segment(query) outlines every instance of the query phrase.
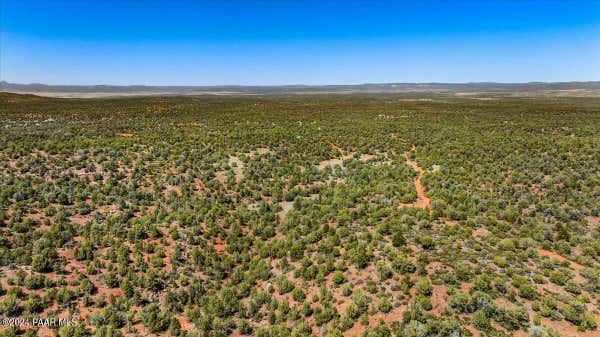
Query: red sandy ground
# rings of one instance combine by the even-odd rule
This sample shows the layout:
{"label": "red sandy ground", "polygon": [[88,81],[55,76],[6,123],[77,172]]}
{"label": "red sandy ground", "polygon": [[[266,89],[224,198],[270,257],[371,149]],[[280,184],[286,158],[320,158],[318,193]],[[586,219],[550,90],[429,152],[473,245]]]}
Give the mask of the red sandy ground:
{"label": "red sandy ground", "polygon": [[542,249],[538,249],[538,253],[540,256],[544,256],[549,258],[554,259],[561,261],[565,261],[569,263],[571,267],[572,268],[578,271],[584,268],[583,266],[575,262],[571,261],[564,257],[554,252],[549,251]]}
{"label": "red sandy ground", "polygon": [[416,148],[414,144],[413,144],[410,151],[405,152],[403,155],[408,165],[412,167],[418,174],[416,179],[414,181],[415,188],[417,192],[417,200],[413,203],[409,204],[401,203],[399,204],[398,208],[407,207],[415,207],[424,209],[428,209],[430,213],[431,211],[430,199],[426,195],[421,181],[424,171],[418,164],[410,159],[408,155],[411,152],[416,152]]}
{"label": "red sandy ground", "polygon": [[341,157],[343,158],[347,156],[347,154],[345,150],[333,143],[329,142],[329,144],[331,147],[339,152]]}

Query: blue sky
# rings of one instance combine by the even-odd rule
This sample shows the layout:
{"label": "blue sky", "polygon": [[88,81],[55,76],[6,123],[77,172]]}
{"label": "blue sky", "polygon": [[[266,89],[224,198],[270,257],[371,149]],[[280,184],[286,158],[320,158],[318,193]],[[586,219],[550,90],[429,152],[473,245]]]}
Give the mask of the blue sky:
{"label": "blue sky", "polygon": [[281,84],[343,84],[385,82],[473,82],[490,81],[503,82],[600,80],[600,1],[324,1],[151,1],[66,1],[0,0],[0,79],[17,83],[80,84],[211,85],[230,84],[262,85]]}

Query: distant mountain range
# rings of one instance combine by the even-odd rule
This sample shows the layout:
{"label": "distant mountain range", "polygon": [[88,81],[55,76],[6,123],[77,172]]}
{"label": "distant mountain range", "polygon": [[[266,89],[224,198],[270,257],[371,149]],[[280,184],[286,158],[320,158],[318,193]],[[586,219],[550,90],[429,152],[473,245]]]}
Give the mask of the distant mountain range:
{"label": "distant mountain range", "polygon": [[600,97],[600,81],[582,82],[541,82],[519,83],[496,83],[490,82],[468,83],[381,83],[350,85],[316,85],[249,86],[235,85],[209,86],[156,86],[134,85],[128,86],[106,85],[48,85],[35,83],[27,84],[19,84],[0,81],[0,91],[9,92],[38,94],[43,96],[68,97],[136,96],[151,95],[276,95],[299,94],[359,94],[392,93],[441,94],[457,96],[477,96],[481,95],[492,96],[577,96]]}

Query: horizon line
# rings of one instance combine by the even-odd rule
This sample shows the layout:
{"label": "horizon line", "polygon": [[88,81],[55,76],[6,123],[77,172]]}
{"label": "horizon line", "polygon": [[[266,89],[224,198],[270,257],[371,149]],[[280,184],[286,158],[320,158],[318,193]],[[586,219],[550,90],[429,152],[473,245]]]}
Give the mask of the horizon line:
{"label": "horizon line", "polygon": [[481,81],[465,82],[401,82],[365,82],[355,83],[333,84],[304,84],[300,83],[292,84],[193,84],[189,85],[179,84],[110,84],[103,83],[99,84],[50,84],[38,82],[30,82],[26,83],[20,82],[12,82],[4,80],[0,80],[0,84],[7,85],[12,85],[27,86],[38,85],[51,87],[54,86],[91,87],[316,87],[339,86],[383,85],[450,85],[473,84],[499,84],[503,85],[520,84],[545,84],[578,83],[600,83],[600,80],[586,80],[558,81],[536,81],[514,82]]}

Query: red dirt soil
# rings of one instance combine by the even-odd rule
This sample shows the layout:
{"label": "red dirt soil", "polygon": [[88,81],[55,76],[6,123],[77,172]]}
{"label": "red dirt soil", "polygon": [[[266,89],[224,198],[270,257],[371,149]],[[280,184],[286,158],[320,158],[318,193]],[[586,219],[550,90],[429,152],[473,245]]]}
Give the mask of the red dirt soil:
{"label": "red dirt soil", "polygon": [[218,252],[222,252],[225,251],[225,245],[220,243],[215,243],[214,245],[214,249]]}
{"label": "red dirt soil", "polygon": [[343,334],[344,337],[359,336],[369,327],[375,326],[379,321],[379,320],[383,320],[388,325],[396,321],[400,321],[405,310],[406,310],[405,305],[400,307],[396,308],[389,313],[385,314],[380,312],[375,314],[376,315],[369,316],[369,322],[368,326],[362,325],[358,320],[354,323],[353,327],[345,331]]}
{"label": "red dirt soil", "polygon": [[584,268],[584,266],[580,265],[580,264],[573,261],[571,261],[564,257],[554,252],[549,251],[542,249],[538,249],[538,253],[540,256],[544,256],[549,258],[554,259],[561,261],[565,261],[569,263],[571,267],[572,268],[578,271]]}
{"label": "red dirt soil", "polygon": [[348,155],[347,154],[345,150],[333,143],[329,142],[329,144],[331,147],[339,152],[341,157],[344,158]]}
{"label": "red dirt soil", "polygon": [[416,179],[414,181],[415,188],[417,192],[417,200],[414,202],[409,204],[401,203],[399,204],[398,208],[407,207],[415,207],[429,210],[429,213],[431,213],[431,209],[430,200],[426,195],[421,181],[424,171],[418,164],[410,159],[408,155],[411,152],[416,152],[416,146],[413,144],[410,150],[404,153],[403,155],[408,165],[412,167],[418,174]]}

